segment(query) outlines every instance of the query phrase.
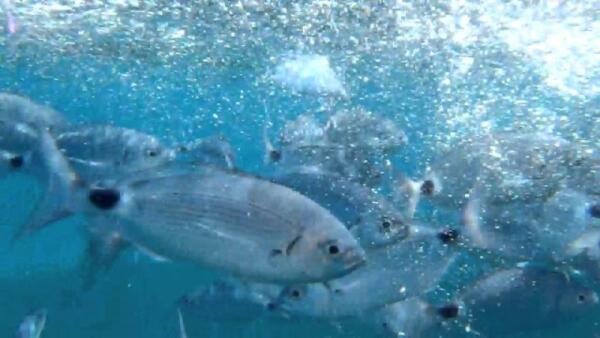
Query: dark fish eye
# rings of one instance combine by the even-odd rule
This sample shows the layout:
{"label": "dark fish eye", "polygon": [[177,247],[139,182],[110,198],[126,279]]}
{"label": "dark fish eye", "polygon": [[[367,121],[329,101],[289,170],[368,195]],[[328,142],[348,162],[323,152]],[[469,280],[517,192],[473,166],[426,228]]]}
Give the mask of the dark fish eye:
{"label": "dark fish eye", "polygon": [[268,311],[274,311],[277,307],[278,306],[274,303],[270,302],[266,305]]}
{"label": "dark fish eye", "polygon": [[458,316],[459,310],[458,306],[454,304],[448,304],[437,309],[438,314],[443,318],[446,319],[456,318]]}
{"label": "dark fish eye", "polygon": [[442,243],[447,244],[455,243],[459,236],[459,232],[457,230],[453,229],[447,229],[438,233],[438,237]]}
{"label": "dark fish eye", "polygon": [[271,150],[269,154],[270,159],[274,162],[277,162],[281,160],[282,154],[279,150]]}
{"label": "dark fish eye", "polygon": [[590,207],[589,210],[590,215],[594,218],[600,218],[600,204],[597,204]]}
{"label": "dark fish eye", "polygon": [[387,329],[388,325],[387,322],[383,322],[382,325],[383,328],[386,329]]}
{"label": "dark fish eye", "polygon": [[580,293],[577,297],[579,303],[583,303],[586,299],[585,295],[581,294]]}
{"label": "dark fish eye", "polygon": [[340,251],[338,246],[334,244],[328,246],[328,251],[330,255],[337,255]]}
{"label": "dark fish eye", "polygon": [[121,195],[119,191],[112,189],[108,189],[98,188],[90,191],[88,197],[90,201],[98,208],[103,210],[107,210],[111,209],[117,205],[120,200]]}
{"label": "dark fish eye", "polygon": [[431,180],[425,180],[422,184],[420,188],[422,194],[428,196],[432,195],[434,193],[435,185],[433,181]]}
{"label": "dark fish eye", "polygon": [[156,157],[158,154],[158,152],[154,150],[148,150],[147,153],[148,156],[151,157]]}
{"label": "dark fish eye", "polygon": [[22,167],[24,163],[24,159],[22,156],[18,155],[14,156],[15,157],[10,158],[10,164],[12,168],[20,168]]}
{"label": "dark fish eye", "polygon": [[384,230],[388,230],[390,227],[391,229],[392,223],[389,219],[385,218],[382,221],[381,225]]}
{"label": "dark fish eye", "polygon": [[293,289],[290,293],[291,297],[295,299],[296,299],[300,298],[301,294],[301,292],[297,289]]}

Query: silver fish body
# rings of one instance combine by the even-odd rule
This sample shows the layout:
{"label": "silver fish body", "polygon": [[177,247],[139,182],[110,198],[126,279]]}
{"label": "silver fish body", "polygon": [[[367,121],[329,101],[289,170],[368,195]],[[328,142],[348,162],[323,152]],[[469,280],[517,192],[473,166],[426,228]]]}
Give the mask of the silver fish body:
{"label": "silver fish body", "polygon": [[75,171],[84,181],[93,182],[106,178],[117,179],[131,173],[150,169],[165,164],[173,159],[174,153],[161,144],[159,140],[153,136],[130,129],[106,125],[90,125],[88,126],[76,126],[70,127],[56,135],[56,143],[68,160]]}
{"label": "silver fish body", "polygon": [[363,316],[385,305],[423,294],[435,287],[446,271],[447,267],[454,257],[454,249],[446,244],[442,243],[437,232],[429,229],[422,229],[411,237],[394,245],[369,252],[367,264],[346,276],[323,283],[318,283],[290,286],[283,290],[279,302],[279,309],[291,315],[322,318],[337,318]]}
{"label": "silver fish body", "polygon": [[401,212],[397,210],[390,202],[369,188],[335,174],[323,171],[318,168],[303,167],[293,169],[281,170],[271,178],[275,182],[291,188],[309,197],[330,211],[348,227],[356,236],[363,248],[371,248],[389,245],[403,239],[408,236],[409,226]]}
{"label": "silver fish body", "polygon": [[[340,221],[313,201],[300,194],[282,186],[247,175],[210,168],[199,169],[192,172],[160,175],[151,173],[147,178],[138,176],[109,188],[81,189],[72,196],[69,202],[71,212],[82,212],[100,217],[116,217],[122,221],[115,230],[137,245],[166,258],[188,260],[204,266],[209,266],[252,279],[283,283],[326,280],[346,274],[364,262],[364,251]],[[252,264],[248,264],[248,259],[252,259]]]}
{"label": "silver fish body", "polygon": [[51,129],[62,126],[66,124],[64,117],[59,113],[51,108],[40,105],[23,96],[6,93],[0,93],[0,121],[14,123],[23,123],[31,126],[34,128],[49,128]]}
{"label": "silver fish body", "polygon": [[471,286],[466,288],[464,293],[459,298],[461,316],[466,320],[473,331],[488,337],[502,337],[512,333],[551,328],[561,324],[574,321],[598,308],[598,296],[594,291],[575,278],[569,277],[563,272],[531,267],[524,267],[497,271],[481,279]]}

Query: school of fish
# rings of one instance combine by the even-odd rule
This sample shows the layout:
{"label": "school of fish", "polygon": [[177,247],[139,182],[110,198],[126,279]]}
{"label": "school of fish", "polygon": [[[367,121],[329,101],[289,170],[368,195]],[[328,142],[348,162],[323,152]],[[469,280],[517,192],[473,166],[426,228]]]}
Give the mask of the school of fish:
{"label": "school of fish", "polygon": [[[85,218],[89,243],[80,263],[84,289],[94,287],[98,274],[110,268],[125,250],[137,250],[159,261],[186,261],[196,267],[220,273],[224,277],[176,299],[179,337],[188,337],[185,322],[252,322],[260,320],[313,320],[336,324],[351,320],[370,326],[375,337],[460,337],[470,334],[486,337],[501,337],[577,323],[600,309],[597,291],[600,287],[600,161],[598,149],[542,133],[493,133],[481,138],[464,140],[439,151],[435,160],[421,165],[423,176],[411,178],[394,167],[392,157],[410,144],[406,133],[392,120],[360,108],[345,109],[328,116],[307,113],[287,122],[277,133],[265,128],[263,138],[265,152],[260,175],[247,172],[236,163],[236,150],[223,135],[208,135],[203,139],[167,146],[154,136],[112,125],[91,125],[68,121],[57,111],[15,94],[1,93],[0,98],[0,179],[19,173],[37,181],[46,191],[25,223],[14,226],[14,241],[76,214]],[[17,337],[41,337],[46,321],[46,310],[41,309],[26,316],[17,329]]]}

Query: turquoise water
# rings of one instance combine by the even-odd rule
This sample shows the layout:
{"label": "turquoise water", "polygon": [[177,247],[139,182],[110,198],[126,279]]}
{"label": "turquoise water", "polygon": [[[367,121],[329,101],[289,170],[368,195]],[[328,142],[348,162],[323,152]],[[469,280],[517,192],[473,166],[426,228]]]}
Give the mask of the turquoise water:
{"label": "turquoise water", "polygon": [[[600,144],[600,45],[598,7],[593,1],[552,2],[452,1],[445,4],[394,1],[296,1],[251,1],[111,2],[101,3],[15,1],[3,7],[17,18],[18,31],[9,33],[6,20],[0,47],[0,90],[20,94],[58,110],[74,122],[111,123],[156,135],[168,146],[219,133],[226,135],[236,150],[239,167],[259,175],[264,169],[262,131],[269,119],[274,132],[301,113],[316,112],[324,117],[343,108],[360,107],[391,118],[406,132],[410,143],[394,159],[394,167],[412,176],[421,176],[438,149],[459,140],[503,129],[548,132],[598,148]],[[81,292],[76,266],[84,250],[83,219],[69,219],[13,244],[11,235],[26,218],[41,190],[30,178],[17,176],[0,182],[0,336],[10,336],[26,313],[43,306],[48,309],[48,322],[43,337],[177,337],[174,301],[185,293],[211,281],[218,275],[184,263],[158,263],[131,251],[122,257],[109,272],[102,274],[92,291]],[[262,320],[255,323],[209,323],[187,318],[189,337],[372,337],[375,330],[354,320]],[[297,92],[272,80],[270,76],[282,57],[291,53],[326,55],[349,95],[345,97]],[[580,337],[595,337],[599,312],[575,324],[567,323],[556,332],[527,333],[518,337],[561,337],[575,327]],[[420,214],[426,220],[446,217],[425,207]]]}

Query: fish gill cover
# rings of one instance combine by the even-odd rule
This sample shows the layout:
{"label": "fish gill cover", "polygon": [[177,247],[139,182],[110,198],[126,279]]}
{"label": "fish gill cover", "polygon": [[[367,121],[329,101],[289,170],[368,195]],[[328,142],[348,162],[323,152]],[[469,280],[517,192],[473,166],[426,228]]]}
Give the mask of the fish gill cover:
{"label": "fish gill cover", "polygon": [[28,337],[374,337],[593,337],[599,335],[600,225],[600,35],[599,4],[594,1],[391,1],[279,0],[197,1],[50,1],[4,0],[0,1],[0,262],[1,336]]}

